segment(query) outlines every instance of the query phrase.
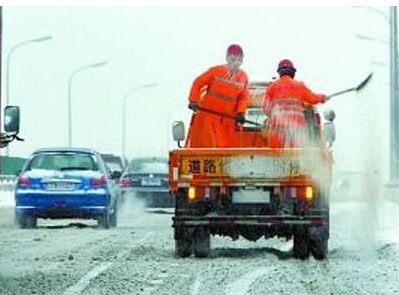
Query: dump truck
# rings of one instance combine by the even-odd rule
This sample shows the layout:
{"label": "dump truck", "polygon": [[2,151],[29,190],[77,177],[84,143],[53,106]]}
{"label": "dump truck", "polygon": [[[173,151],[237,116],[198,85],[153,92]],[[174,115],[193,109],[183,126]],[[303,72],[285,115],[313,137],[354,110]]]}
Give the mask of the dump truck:
{"label": "dump truck", "polygon": [[[235,240],[241,237],[254,242],[262,237],[268,238],[277,237],[289,239],[293,238],[293,257],[307,259],[312,254],[317,260],[326,258],[328,251],[329,227],[329,195],[333,162],[331,146],[324,135],[320,115],[315,107],[307,107],[305,113],[311,145],[301,148],[269,148],[267,142],[267,119],[261,108],[261,102],[267,83],[250,83],[250,93],[246,117],[252,125],[237,126],[236,133],[237,145],[230,148],[190,148],[190,129],[186,139],[184,122],[174,122],[173,129],[174,138],[180,147],[170,151],[169,160],[169,187],[175,199],[173,225],[176,255],[180,257],[186,257],[193,254],[197,257],[207,257],[210,252],[210,240],[213,235],[227,236]],[[185,146],[179,143],[185,139]]]}

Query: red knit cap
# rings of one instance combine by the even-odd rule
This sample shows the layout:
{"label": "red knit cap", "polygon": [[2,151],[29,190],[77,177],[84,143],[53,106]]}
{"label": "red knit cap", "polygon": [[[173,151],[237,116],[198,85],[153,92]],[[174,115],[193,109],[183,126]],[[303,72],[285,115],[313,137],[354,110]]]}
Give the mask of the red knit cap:
{"label": "red knit cap", "polygon": [[234,44],[230,45],[227,49],[227,55],[238,55],[243,56],[243,51],[240,45],[236,44]]}

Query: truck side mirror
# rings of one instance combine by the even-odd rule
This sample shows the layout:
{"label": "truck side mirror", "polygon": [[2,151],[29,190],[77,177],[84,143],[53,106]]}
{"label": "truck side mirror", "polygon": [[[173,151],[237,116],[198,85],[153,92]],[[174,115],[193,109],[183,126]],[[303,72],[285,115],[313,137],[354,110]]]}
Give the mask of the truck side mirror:
{"label": "truck side mirror", "polygon": [[20,110],[18,106],[6,106],[4,112],[4,128],[5,132],[12,133],[18,133],[19,131],[20,117]]}
{"label": "truck side mirror", "polygon": [[328,147],[331,148],[336,138],[336,134],[335,127],[333,122],[335,118],[335,113],[333,110],[329,109],[330,110],[326,110],[323,114],[326,121],[323,126],[323,130],[324,138],[326,142]]}
{"label": "truck side mirror", "polygon": [[180,121],[174,121],[172,125],[172,131],[174,140],[178,142],[179,148],[180,146],[180,141],[183,141],[185,138],[185,129],[184,122]]}

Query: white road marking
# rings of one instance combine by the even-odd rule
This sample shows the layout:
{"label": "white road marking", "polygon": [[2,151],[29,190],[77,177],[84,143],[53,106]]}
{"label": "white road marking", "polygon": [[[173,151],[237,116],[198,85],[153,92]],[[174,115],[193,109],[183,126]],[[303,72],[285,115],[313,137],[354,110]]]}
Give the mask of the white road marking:
{"label": "white road marking", "polygon": [[[125,249],[125,250],[118,253],[117,256],[116,260],[112,262],[104,262],[99,265],[95,267],[91,270],[84,276],[74,285],[68,288],[63,294],[66,295],[76,295],[81,293],[90,283],[90,281],[96,277],[107,269],[117,260],[121,259],[131,251],[131,248],[127,249]],[[153,232],[148,232],[147,234],[136,243],[135,242],[134,247],[139,246],[153,234]]]}
{"label": "white road marking", "polygon": [[259,277],[266,273],[270,272],[270,269],[266,267],[262,267],[257,269],[256,270],[245,274],[239,278],[228,285],[226,289],[226,295],[245,295],[248,291],[250,287],[251,284]]}
{"label": "white road marking", "polygon": [[78,283],[67,289],[64,293],[64,295],[69,295],[78,294],[82,292],[88,285],[92,279],[96,277],[101,273],[111,266],[114,263],[110,262],[105,262],[95,267],[79,280]]}

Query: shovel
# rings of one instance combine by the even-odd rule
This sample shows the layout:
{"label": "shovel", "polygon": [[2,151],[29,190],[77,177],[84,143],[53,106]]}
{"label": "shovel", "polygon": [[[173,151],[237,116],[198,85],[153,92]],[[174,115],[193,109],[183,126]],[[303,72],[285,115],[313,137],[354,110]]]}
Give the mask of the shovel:
{"label": "shovel", "polygon": [[330,99],[333,97],[337,96],[350,92],[355,91],[357,92],[361,90],[368,84],[372,77],[373,73],[370,73],[359,85],[355,87],[349,88],[345,90],[340,91],[327,96],[326,99]]}
{"label": "shovel", "polygon": [[[201,107],[198,106],[197,110],[203,111],[212,114],[217,115],[223,117],[229,118],[235,120],[235,116],[234,116],[219,112],[209,109]],[[244,120],[244,123],[246,123],[261,127],[262,126],[263,126],[262,124],[252,121],[248,120]]]}

